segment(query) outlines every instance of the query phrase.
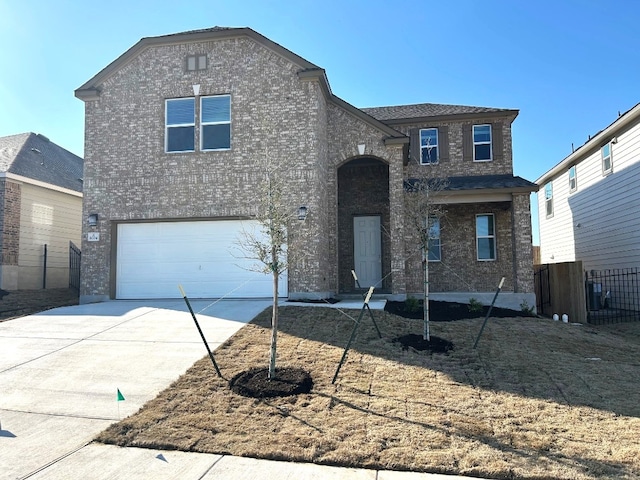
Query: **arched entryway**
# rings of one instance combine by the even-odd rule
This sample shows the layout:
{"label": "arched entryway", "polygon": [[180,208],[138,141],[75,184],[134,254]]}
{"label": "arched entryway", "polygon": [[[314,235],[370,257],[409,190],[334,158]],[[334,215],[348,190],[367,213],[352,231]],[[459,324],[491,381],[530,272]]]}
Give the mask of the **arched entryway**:
{"label": "arched entryway", "polygon": [[354,293],[358,291],[350,270],[355,270],[363,287],[375,286],[378,293],[391,291],[391,260],[389,186],[389,166],[376,158],[365,157],[352,160],[338,168],[338,284],[339,293]]}

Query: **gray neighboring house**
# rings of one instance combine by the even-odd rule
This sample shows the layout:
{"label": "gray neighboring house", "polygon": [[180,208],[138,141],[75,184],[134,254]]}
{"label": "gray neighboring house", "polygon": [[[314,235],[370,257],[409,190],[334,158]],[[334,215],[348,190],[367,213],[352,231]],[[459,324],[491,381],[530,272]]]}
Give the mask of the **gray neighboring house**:
{"label": "gray neighboring house", "polygon": [[[6,290],[38,289],[43,288],[65,288],[69,286],[69,241],[80,246],[81,230],[83,159],[52,142],[41,134],[25,133],[0,138],[0,288]],[[46,274],[44,269],[45,245],[47,253]]]}
{"label": "gray neighboring house", "polygon": [[289,249],[297,259],[282,280],[280,292],[291,299],[322,298],[358,293],[350,271],[355,268],[362,286],[376,285],[377,291],[397,300],[421,293],[423,286],[421,256],[407,225],[405,211],[406,183],[425,174],[450,179],[444,201],[447,205],[431,255],[431,289],[435,297],[468,301],[471,296],[489,301],[501,277],[507,277],[501,300],[517,306],[524,300],[534,306],[529,195],[536,185],[513,174],[511,128],[518,110],[448,105],[424,104],[357,109],[332,93],[324,70],[249,28],[215,28],[142,39],[77,90],[74,95],[85,102],[85,160],[84,207],[83,238],[81,303],[119,298],[179,298],[178,283],[193,297],[268,297],[271,293],[271,278],[245,270],[233,248],[239,231],[254,226],[256,186],[262,178],[261,161],[266,157],[278,160],[283,167],[291,211],[306,210],[306,219],[291,224]]}

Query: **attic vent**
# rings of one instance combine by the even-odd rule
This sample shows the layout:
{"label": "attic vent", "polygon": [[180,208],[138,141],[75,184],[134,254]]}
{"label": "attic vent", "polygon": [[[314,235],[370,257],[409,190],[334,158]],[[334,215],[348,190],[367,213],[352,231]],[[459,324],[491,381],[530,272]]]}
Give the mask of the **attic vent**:
{"label": "attic vent", "polygon": [[207,56],[204,54],[199,54],[197,55],[188,55],[186,61],[186,67],[187,71],[206,70],[207,66]]}
{"label": "attic vent", "polygon": [[35,148],[31,148],[31,151],[37,154],[41,154],[41,151],[39,149]]}

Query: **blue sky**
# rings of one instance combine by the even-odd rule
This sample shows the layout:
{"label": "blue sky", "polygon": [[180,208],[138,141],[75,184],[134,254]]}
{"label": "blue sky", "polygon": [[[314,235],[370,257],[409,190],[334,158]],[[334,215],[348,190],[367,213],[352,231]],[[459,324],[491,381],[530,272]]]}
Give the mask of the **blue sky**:
{"label": "blue sky", "polygon": [[[83,104],[72,92],[142,38],[214,26],[248,26],[326,70],[333,92],[357,108],[429,102],[520,109],[520,114],[513,125],[514,173],[533,181],[571,152],[571,144],[578,146],[640,101],[638,93],[640,74],[640,1],[542,0],[445,0],[326,0],[322,1],[232,0],[114,0],[98,3],[75,0],[0,0],[0,136],[34,131],[77,154],[83,156]],[[534,217],[534,244],[537,238],[537,222]]]}

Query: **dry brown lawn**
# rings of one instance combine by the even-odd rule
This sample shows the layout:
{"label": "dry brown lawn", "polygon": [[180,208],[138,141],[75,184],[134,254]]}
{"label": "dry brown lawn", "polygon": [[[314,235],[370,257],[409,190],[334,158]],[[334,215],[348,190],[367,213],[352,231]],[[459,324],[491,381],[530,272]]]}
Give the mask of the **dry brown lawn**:
{"label": "dry brown lawn", "polygon": [[[97,440],[122,445],[184,450],[357,467],[461,474],[498,478],[559,479],[640,478],[640,323],[599,326],[565,324],[546,319],[490,319],[476,351],[472,347],[483,319],[431,324],[433,334],[453,341],[455,349],[445,356],[402,349],[390,340],[408,332],[421,333],[421,321],[408,320],[380,311],[374,312],[384,338],[380,340],[366,316],[335,385],[331,381],[354,321],[334,308],[285,307],[280,310],[279,365],[301,367],[311,372],[315,384],[311,393],[292,397],[257,400],[231,393],[227,380],[250,367],[267,366],[270,312],[265,311],[214,353],[226,380],[217,378],[207,356],[195,364],[187,373],[131,417],[111,426]],[[351,317],[357,317],[358,311],[347,311]]]}

